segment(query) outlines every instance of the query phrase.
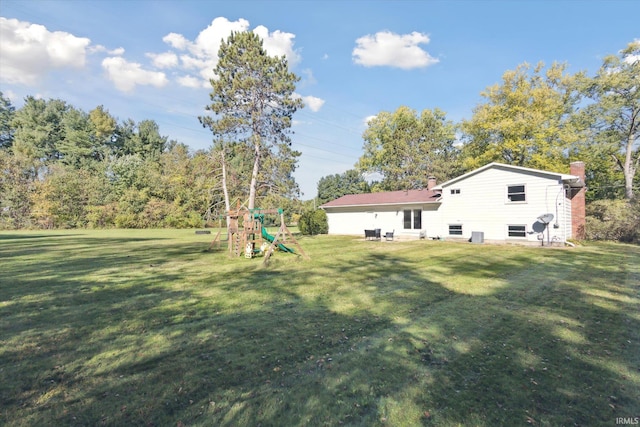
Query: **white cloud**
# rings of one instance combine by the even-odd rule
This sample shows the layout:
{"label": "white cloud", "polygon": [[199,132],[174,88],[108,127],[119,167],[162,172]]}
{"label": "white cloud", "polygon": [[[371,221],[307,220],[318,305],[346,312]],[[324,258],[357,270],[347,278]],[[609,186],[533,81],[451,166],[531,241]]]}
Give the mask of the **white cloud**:
{"label": "white cloud", "polygon": [[6,90],[3,92],[3,96],[11,101],[11,103],[15,105],[19,100],[19,98],[17,94],[13,91],[9,89],[10,90]]}
{"label": "white cloud", "polygon": [[277,30],[269,34],[269,29],[261,25],[252,31],[263,39],[264,47],[267,52],[270,56],[285,56],[292,67],[301,61],[301,57],[293,48],[295,35],[291,33],[287,33]]}
{"label": "white cloud", "polygon": [[311,96],[303,96],[302,99],[305,105],[306,106],[314,112],[318,112],[321,108],[325,102],[326,101],[322,99],[317,97]]}
{"label": "white cloud", "polygon": [[101,45],[93,45],[89,47],[88,51],[91,53],[105,52],[109,55],[113,55],[120,56],[124,54],[126,50],[122,47],[117,48],[112,50],[108,50],[105,46]]}
{"label": "white cloud", "polygon": [[[636,62],[640,62],[640,54],[631,54],[624,57],[624,61],[628,64],[634,65]],[[635,49],[640,49],[640,39],[634,39],[634,41],[630,43],[630,44],[634,46]]]}
{"label": "white cloud", "polygon": [[178,83],[182,86],[193,88],[199,88],[204,86],[203,83],[202,79],[192,76],[186,75],[188,76],[182,76],[177,79]]}
{"label": "white cloud", "polygon": [[213,20],[209,26],[200,32],[193,43],[190,43],[190,49],[191,53],[200,58],[205,58],[209,59],[214,58],[217,60],[218,51],[223,39],[227,39],[232,32],[240,32],[247,31],[249,24],[248,20],[242,19],[235,21],[230,21],[223,17],[218,17]]}
{"label": "white cloud", "polygon": [[166,68],[175,68],[178,64],[178,58],[176,54],[172,52],[166,52],[158,54],[150,53],[146,53],[147,56],[152,59],[152,62],[155,67],[163,69]]}
{"label": "white cloud", "polygon": [[430,40],[426,34],[415,32],[410,34],[400,35],[387,31],[383,31],[372,35],[368,35],[361,37],[356,40],[356,46],[352,52],[352,56],[355,63],[368,67],[377,66],[390,66],[405,69],[422,68],[439,62],[439,60],[433,57],[419,46],[422,44],[428,44]]}
{"label": "white cloud", "polygon": [[196,70],[201,69],[208,65],[211,61],[200,59],[186,54],[180,56],[180,60],[182,65],[182,68],[190,70],[195,68]]}
{"label": "white cloud", "polygon": [[180,34],[175,33],[171,32],[162,39],[164,42],[177,49],[182,50],[186,49],[189,43],[185,37]]}
{"label": "white cloud", "polygon": [[376,115],[372,115],[365,117],[363,120],[363,124],[366,126],[368,126],[369,122],[373,120],[378,116]]}
{"label": "white cloud", "polygon": [[107,57],[102,62],[102,66],[105,70],[108,78],[112,81],[118,90],[125,92],[129,92],[133,90],[136,85],[149,85],[157,87],[164,87],[168,82],[165,73],[146,70],[144,70],[140,64],[126,61],[123,57]]}
{"label": "white cloud", "polygon": [[635,64],[636,62],[640,62],[640,55],[629,55],[624,58],[624,61],[629,64]]}
{"label": "white cloud", "polygon": [[[214,77],[213,72],[218,60],[218,51],[223,40],[227,39],[232,32],[243,32],[249,30],[249,22],[243,18],[236,21],[231,21],[223,17],[218,17],[212,20],[211,24],[201,31],[192,42],[179,33],[169,33],[162,40],[173,48],[183,52],[179,57],[180,61],[178,66],[184,70],[196,71],[202,80],[202,85],[207,86],[209,79]],[[292,66],[301,60],[299,53],[294,49],[294,34],[284,32],[277,30],[271,33],[265,26],[259,26],[252,30],[263,39],[265,49],[269,55],[277,56],[285,55]],[[177,81],[182,85],[193,87],[192,75],[187,78],[181,78]]]}
{"label": "white cloud", "polygon": [[308,68],[306,69],[301,70],[301,74],[305,75],[304,80],[304,84],[309,85],[313,85],[317,83],[317,81],[315,78],[311,69]]}
{"label": "white cloud", "polygon": [[232,22],[223,17],[218,17],[213,20],[209,26],[200,32],[194,41],[190,41],[180,34],[175,33],[171,33],[164,37],[163,41],[178,50],[186,52],[180,55],[180,67],[184,70],[196,70],[201,77],[201,82],[196,85],[193,80],[195,77],[191,76],[183,77],[178,79],[178,83],[184,86],[191,87],[204,86],[208,85],[209,79],[213,77],[213,70],[217,64],[218,56],[218,51],[222,40],[227,38],[233,31],[246,31],[249,26],[248,21],[242,19]]}
{"label": "white cloud", "polygon": [[69,33],[57,31],[51,32],[44,26],[22,21],[0,17],[0,52],[2,52],[2,72],[0,79],[12,83],[18,83],[26,85],[33,85],[40,81],[50,70],[58,68],[81,68],[85,66],[86,56],[91,41],[87,38],[77,37]]}

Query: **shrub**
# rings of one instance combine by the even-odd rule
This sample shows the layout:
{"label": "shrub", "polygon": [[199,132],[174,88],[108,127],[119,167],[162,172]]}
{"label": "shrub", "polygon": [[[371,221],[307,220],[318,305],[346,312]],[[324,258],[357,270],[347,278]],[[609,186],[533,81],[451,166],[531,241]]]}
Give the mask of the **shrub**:
{"label": "shrub", "polygon": [[146,204],[142,214],[142,222],[145,228],[160,228],[164,226],[165,219],[171,212],[172,208],[171,204],[156,198],[151,198]]}
{"label": "shrub", "polygon": [[290,225],[295,226],[299,223],[301,215],[298,213],[292,213],[291,216],[290,221]]}
{"label": "shrub", "polygon": [[299,228],[301,233],[309,235],[324,234],[328,234],[328,223],[327,216],[325,211],[321,209],[306,212],[301,215],[299,221]]}
{"label": "shrub", "polygon": [[610,240],[631,243],[640,243],[640,200],[637,199],[633,201],[621,200],[600,200],[592,202],[587,205],[586,229],[587,239],[596,240]]}
{"label": "shrub", "polygon": [[115,219],[118,214],[118,204],[114,202],[103,205],[91,206],[87,207],[87,219],[89,228],[106,228],[115,226]]}
{"label": "shrub", "polygon": [[117,228],[140,228],[136,214],[130,213],[120,213],[116,215],[114,222]]}

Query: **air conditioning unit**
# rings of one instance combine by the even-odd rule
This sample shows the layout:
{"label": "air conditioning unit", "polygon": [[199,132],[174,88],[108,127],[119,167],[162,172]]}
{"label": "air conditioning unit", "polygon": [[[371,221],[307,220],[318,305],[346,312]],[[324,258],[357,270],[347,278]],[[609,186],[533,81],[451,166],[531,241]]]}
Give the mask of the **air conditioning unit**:
{"label": "air conditioning unit", "polygon": [[471,239],[471,243],[474,243],[479,244],[484,243],[484,232],[477,231],[473,231],[472,234]]}

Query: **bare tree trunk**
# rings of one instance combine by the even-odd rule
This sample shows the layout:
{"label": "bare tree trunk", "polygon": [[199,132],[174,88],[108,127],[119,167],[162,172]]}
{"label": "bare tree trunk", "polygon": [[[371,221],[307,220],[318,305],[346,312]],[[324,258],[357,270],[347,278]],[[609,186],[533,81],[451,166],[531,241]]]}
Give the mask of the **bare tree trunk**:
{"label": "bare tree trunk", "polygon": [[254,209],[255,207],[256,191],[257,181],[260,163],[260,149],[259,136],[254,136],[255,140],[254,144],[255,152],[255,157],[254,162],[250,184],[250,190],[248,206],[249,209]]}
{"label": "bare tree trunk", "polygon": [[228,213],[230,210],[230,203],[228,190],[227,185],[226,159],[224,146],[220,153],[221,157],[222,173],[222,186],[224,198],[225,205],[225,209],[227,214],[226,218],[227,230],[228,231],[230,219]]}
{"label": "bare tree trunk", "polygon": [[230,210],[230,203],[227,185],[226,161],[225,153],[223,149],[220,153],[221,157],[222,173],[222,186],[225,204],[225,208],[227,211]]}
{"label": "bare tree trunk", "polygon": [[625,181],[625,197],[629,200],[633,198],[633,181],[636,171],[636,167],[637,161],[635,165],[632,157],[634,141],[634,134],[630,132],[626,146],[625,160],[623,170]]}

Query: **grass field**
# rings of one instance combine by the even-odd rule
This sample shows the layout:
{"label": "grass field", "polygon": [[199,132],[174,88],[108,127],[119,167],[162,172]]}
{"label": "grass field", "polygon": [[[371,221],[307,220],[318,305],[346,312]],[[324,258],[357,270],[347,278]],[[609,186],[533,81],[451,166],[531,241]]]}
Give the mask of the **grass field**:
{"label": "grass field", "polygon": [[640,417],[640,246],[597,244],[570,249],[550,249],[427,241],[367,242],[360,238],[322,236],[299,239],[311,261],[300,260],[289,254],[275,253],[268,269],[259,260],[229,259],[225,252],[205,252],[211,236],[193,234],[193,230],[74,230],[0,233],[0,425],[17,426],[54,425],[239,426],[433,425],[438,426],[615,426],[617,417]]}

